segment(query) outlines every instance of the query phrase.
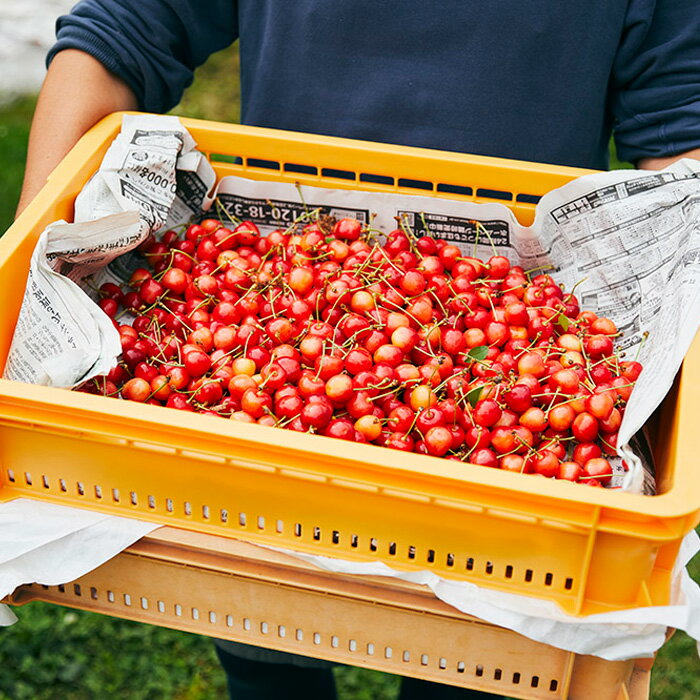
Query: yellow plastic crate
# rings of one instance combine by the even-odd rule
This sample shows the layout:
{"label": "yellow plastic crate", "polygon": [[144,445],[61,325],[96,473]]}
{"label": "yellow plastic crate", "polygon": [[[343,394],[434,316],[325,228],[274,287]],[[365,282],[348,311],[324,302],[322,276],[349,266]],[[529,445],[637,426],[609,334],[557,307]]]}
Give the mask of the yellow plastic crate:
{"label": "yellow plastic crate", "polygon": [[[441,575],[501,590],[557,601],[567,612],[578,615],[668,602],[670,573],[681,539],[700,520],[700,472],[694,463],[700,444],[693,388],[700,385],[700,343],[695,342],[673,391],[663,404],[655,447],[660,495],[647,497],[541,479],[392,450],[61,390],[0,380],[0,501],[22,496],[95,509],[209,533],[347,559],[378,560],[404,570],[430,569]],[[236,173],[251,178],[380,191],[405,191],[451,197],[458,186],[465,200],[498,199],[509,205],[524,224],[533,220],[533,199],[585,172],[575,169],[182,119],[203,152],[208,154],[219,176]],[[5,361],[21,301],[31,251],[45,225],[59,218],[71,219],[73,199],[95,169],[120,127],[120,115],[112,115],[91,130],[53,173],[46,186],[0,241],[0,368]]]}

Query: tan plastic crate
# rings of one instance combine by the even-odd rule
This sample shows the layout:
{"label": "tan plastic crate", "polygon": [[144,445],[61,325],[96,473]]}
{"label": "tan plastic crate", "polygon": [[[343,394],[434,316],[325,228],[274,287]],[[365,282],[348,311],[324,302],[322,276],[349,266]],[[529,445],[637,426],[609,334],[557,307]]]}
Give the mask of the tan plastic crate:
{"label": "tan plastic crate", "polygon": [[648,673],[633,673],[634,661],[610,662],[557,649],[460,613],[437,599],[423,587],[390,579],[343,576],[322,571],[294,558],[234,540],[163,527],[91,573],[62,586],[29,585],[20,587],[7,602],[17,605],[40,600],[128,619],[407,676],[526,699],[643,700],[648,697]]}

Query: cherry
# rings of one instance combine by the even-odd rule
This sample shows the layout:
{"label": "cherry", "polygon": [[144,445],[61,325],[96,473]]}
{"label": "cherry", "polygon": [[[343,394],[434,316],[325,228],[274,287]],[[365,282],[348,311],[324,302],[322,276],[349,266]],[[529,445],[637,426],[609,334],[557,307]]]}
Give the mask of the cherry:
{"label": "cherry", "polygon": [[533,406],[524,411],[519,418],[519,423],[534,432],[544,431],[548,424],[547,416],[544,411],[540,408]]}
{"label": "cherry", "polygon": [[567,431],[571,426],[576,416],[576,413],[573,407],[568,403],[553,406],[548,413],[548,422],[550,427],[558,431]]}
{"label": "cherry", "polygon": [[614,398],[608,393],[598,393],[587,396],[585,403],[587,412],[588,412],[594,417],[600,420],[605,420],[609,418],[614,408]]}
{"label": "cherry", "polygon": [[620,368],[622,372],[622,376],[629,380],[631,382],[635,382],[638,378],[642,371],[642,366],[639,362],[633,361],[625,361],[620,363]]}
{"label": "cherry", "polygon": [[193,406],[189,403],[186,397],[180,394],[171,394],[168,398],[166,402],[167,407],[175,408],[179,410],[191,411],[195,410]]}
{"label": "cherry", "polygon": [[445,426],[437,425],[430,428],[425,435],[424,441],[429,454],[435,456],[443,456],[452,447],[452,434]]}
{"label": "cherry", "polygon": [[506,454],[499,459],[499,467],[503,470],[518,473],[531,473],[533,472],[531,461],[521,455],[515,454]]}
{"label": "cherry", "polygon": [[354,429],[358,431],[370,442],[376,440],[380,435],[382,428],[381,422],[375,415],[365,415],[357,419],[354,424]]}
{"label": "cherry", "polygon": [[560,369],[551,374],[549,381],[550,387],[555,391],[566,394],[575,394],[579,387],[579,376],[573,369]]}
{"label": "cherry", "polygon": [[478,448],[470,455],[469,461],[473,464],[495,468],[499,466],[498,459],[494,451],[488,448]]}
{"label": "cherry", "polygon": [[599,424],[595,417],[585,411],[576,416],[572,424],[572,432],[575,438],[580,442],[592,442],[597,437],[599,429]]}
{"label": "cherry", "polygon": [[135,377],[128,380],[121,389],[121,394],[122,398],[133,401],[143,403],[150,397],[152,391],[150,383],[144,378]]}
{"label": "cherry", "polygon": [[325,385],[325,393],[335,404],[345,404],[354,396],[354,389],[353,382],[349,375],[345,374],[336,374],[327,379]]}
{"label": "cherry", "polygon": [[288,377],[287,373],[281,365],[277,362],[272,362],[262,367],[260,373],[262,380],[261,388],[263,385],[266,391],[271,392],[283,386],[286,382]]}
{"label": "cherry", "polygon": [[207,352],[200,350],[193,350],[186,354],[183,360],[184,366],[190,376],[197,377],[204,375],[211,368],[211,360]]}
{"label": "cherry", "polygon": [[344,360],[344,367],[346,371],[353,375],[368,371],[375,365],[371,354],[365,348],[354,348],[348,352]]}
{"label": "cherry", "polygon": [[422,409],[430,408],[436,404],[438,399],[432,390],[430,386],[423,384],[416,387],[411,391],[409,400],[411,408],[415,411]]}
{"label": "cherry", "polygon": [[522,375],[529,374],[537,378],[543,377],[546,373],[546,368],[544,360],[541,354],[535,351],[525,352],[519,359],[517,367],[518,369],[518,373]]}
{"label": "cherry", "polygon": [[597,444],[589,442],[584,443],[579,443],[574,449],[572,459],[577,463],[582,466],[591,459],[599,457],[602,455],[602,450]]}
{"label": "cherry", "polygon": [[322,434],[326,436],[349,441],[357,441],[357,432],[354,427],[352,422],[344,418],[338,418],[336,419],[332,419],[323,430]]}
{"label": "cherry", "polygon": [[600,457],[590,459],[585,463],[583,468],[582,479],[594,478],[598,480],[601,484],[608,483],[612,477],[612,468],[608,460]]}
{"label": "cherry", "polygon": [[438,406],[426,409],[419,412],[415,420],[415,426],[418,431],[425,434],[428,431],[433,427],[438,426],[444,426],[446,422],[444,413]]}
{"label": "cherry", "polygon": [[489,399],[483,399],[476,403],[473,413],[474,420],[476,424],[486,428],[493,426],[498,421],[501,416],[501,410],[496,401]]}
{"label": "cherry", "polygon": [[534,471],[537,473],[549,478],[557,476],[559,474],[560,466],[560,460],[553,452],[547,449],[542,449],[536,453],[533,462]]}
{"label": "cherry", "polygon": [[312,402],[305,405],[302,410],[300,415],[302,423],[306,426],[318,429],[324,428],[329,422],[332,416],[332,408],[326,404],[318,402]]}
{"label": "cherry", "polygon": [[281,418],[292,418],[300,414],[304,404],[303,400],[297,395],[286,395],[288,396],[283,396],[275,402],[275,413]]}
{"label": "cherry", "polygon": [[504,279],[510,270],[510,261],[505,256],[493,256],[487,261],[488,276],[494,279]]}
{"label": "cherry", "polygon": [[247,389],[241,397],[241,408],[255,418],[258,418],[271,409],[272,405],[272,400],[269,394],[255,389]]}
{"label": "cherry", "polygon": [[614,407],[607,418],[599,418],[599,426],[601,431],[605,433],[615,433],[619,430],[622,420],[622,414],[620,410]]}
{"label": "cherry", "polygon": [[355,241],[360,237],[362,230],[361,223],[355,219],[349,218],[343,218],[336,222],[333,229],[333,235],[342,240]]}
{"label": "cherry", "polygon": [[[473,426],[468,428],[465,433],[465,443],[471,448],[479,449],[485,447],[489,447],[492,443],[492,433],[487,429],[480,426]],[[500,453],[504,451],[497,448]]]}
{"label": "cherry", "polygon": [[560,463],[559,468],[558,478],[574,482],[578,481],[582,473],[582,468],[580,464],[574,461],[565,461]]}
{"label": "cherry", "polygon": [[609,336],[600,334],[601,335],[595,335],[587,336],[584,341],[584,348],[588,356],[593,358],[606,357],[612,354],[613,350],[613,342]]}
{"label": "cherry", "polygon": [[509,408],[516,412],[521,413],[528,409],[532,404],[532,392],[529,386],[525,384],[516,384],[503,395],[503,399]]}

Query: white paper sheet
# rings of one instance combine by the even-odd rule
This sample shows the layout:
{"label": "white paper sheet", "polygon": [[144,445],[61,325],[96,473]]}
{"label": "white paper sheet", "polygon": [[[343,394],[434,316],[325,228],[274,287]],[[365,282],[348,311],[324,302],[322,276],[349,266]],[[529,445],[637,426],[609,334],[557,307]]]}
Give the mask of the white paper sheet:
{"label": "white paper sheet", "polygon": [[[69,582],[96,568],[157,527],[153,523],[107,515],[91,511],[24,499],[17,499],[0,505],[0,599],[12,593],[18,585],[35,582],[46,585],[57,585]],[[6,606],[0,604],[0,625],[9,625],[16,621],[14,613]]]}

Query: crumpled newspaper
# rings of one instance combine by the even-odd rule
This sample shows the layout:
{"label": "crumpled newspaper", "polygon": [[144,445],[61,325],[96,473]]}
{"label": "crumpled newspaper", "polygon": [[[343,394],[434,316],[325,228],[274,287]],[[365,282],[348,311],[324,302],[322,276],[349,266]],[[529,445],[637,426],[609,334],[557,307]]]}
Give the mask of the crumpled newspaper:
{"label": "crumpled newspaper", "polygon": [[137,247],[149,234],[162,228],[174,218],[188,218],[200,209],[215,177],[207,159],[196,150],[194,141],[176,117],[126,115],[120,133],[108,150],[99,169],[75,200],[75,223],[54,222],[42,233],[32,256],[25,295],[3,376],[7,379],[57,387],[74,387],[92,377],[106,374],[116,363],[121,350],[118,334],[111,321],[93,302],[91,288],[104,281],[99,275],[86,283],[90,275],[103,272],[112,261]]}

